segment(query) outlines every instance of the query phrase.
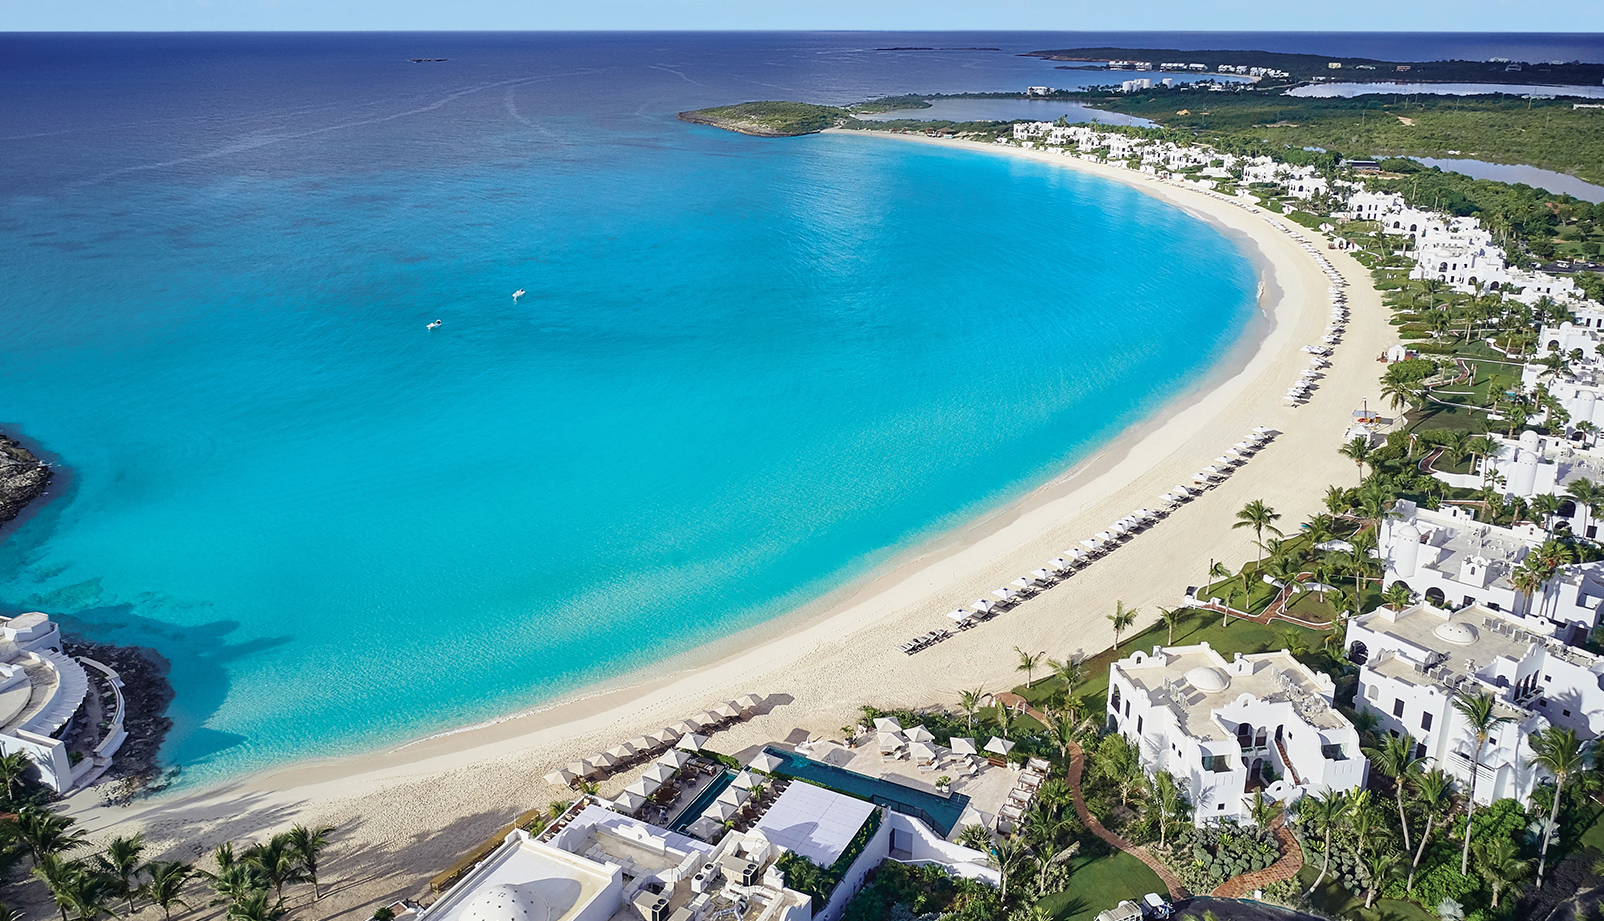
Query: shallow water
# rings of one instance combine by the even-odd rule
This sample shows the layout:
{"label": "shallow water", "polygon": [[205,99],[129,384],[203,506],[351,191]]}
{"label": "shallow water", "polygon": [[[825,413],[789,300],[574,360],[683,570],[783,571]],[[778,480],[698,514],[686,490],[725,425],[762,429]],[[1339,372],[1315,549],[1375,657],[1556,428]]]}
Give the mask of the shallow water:
{"label": "shallow water", "polygon": [[916,61],[917,74],[822,38],[387,36],[102,37],[11,47],[0,156],[9,183],[0,194],[0,427],[23,434],[67,464],[63,493],[0,543],[0,609],[45,609],[99,639],[152,645],[172,659],[176,725],[164,755],[200,782],[291,759],[353,751],[529,706],[581,684],[674,654],[790,609],[909,545],[1037,484],[1191,385],[1232,345],[1253,309],[1253,270],[1218,232],[1134,190],[1048,165],[849,135],[761,141],[676,121],[676,110],[759,95],[863,98],[912,80],[928,91],[996,91],[1034,79],[1042,62],[969,52]]}
{"label": "shallow water", "polygon": [[1522,183],[1558,194],[1568,194],[1583,200],[1596,203],[1604,200],[1604,188],[1563,173],[1520,164],[1499,164],[1471,159],[1416,157],[1417,162],[1476,178],[1513,184]]}

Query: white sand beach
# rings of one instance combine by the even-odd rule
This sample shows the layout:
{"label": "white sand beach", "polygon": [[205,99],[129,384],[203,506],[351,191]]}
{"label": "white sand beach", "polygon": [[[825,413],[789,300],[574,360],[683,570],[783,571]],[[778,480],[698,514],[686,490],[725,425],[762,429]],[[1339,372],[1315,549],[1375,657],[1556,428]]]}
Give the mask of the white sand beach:
{"label": "white sand beach", "polygon": [[[1327,483],[1355,484],[1356,468],[1336,451],[1362,398],[1377,404],[1378,357],[1396,338],[1365,270],[1345,254],[1322,249],[1349,280],[1350,324],[1326,377],[1305,406],[1288,407],[1282,394],[1310,361],[1300,346],[1320,340],[1328,320],[1327,278],[1301,245],[1255,212],[1125,170],[1014,148],[895,135],[900,142],[972,148],[980,155],[1027,157],[1125,182],[1216,225],[1249,251],[1263,275],[1263,332],[1191,393],[1033,494],[885,565],[869,577],[791,616],[554,707],[369,755],[272,771],[216,787],[109,809],[82,795],[70,807],[95,839],[142,829],[162,856],[196,859],[222,839],[247,840],[295,822],[332,824],[339,829],[324,861],[325,897],[296,911],[299,918],[366,918],[377,903],[426,891],[428,879],[520,812],[572,794],[540,779],[551,768],[748,692],[777,696],[778,706],[713,738],[712,748],[730,753],[799,732],[836,738],[861,705],[953,704],[961,687],[1007,688],[1019,683],[1014,645],[1059,656],[1100,650],[1113,642],[1107,615],[1118,599],[1140,611],[1143,626],[1203,578],[1211,558],[1238,565],[1253,554],[1249,532],[1230,528],[1238,508],[1262,498],[1292,527],[1317,510]],[[1136,508],[1149,507],[1260,424],[1283,433],[1234,475],[1101,561],[1015,610],[913,656],[896,647],[915,635],[950,625],[943,615],[1040,566]]]}

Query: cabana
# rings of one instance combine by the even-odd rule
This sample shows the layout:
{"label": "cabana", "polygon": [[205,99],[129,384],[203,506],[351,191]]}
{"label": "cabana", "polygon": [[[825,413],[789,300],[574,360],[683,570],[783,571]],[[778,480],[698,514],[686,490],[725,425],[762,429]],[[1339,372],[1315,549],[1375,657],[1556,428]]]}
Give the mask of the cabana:
{"label": "cabana", "polygon": [[677,773],[676,769],[659,762],[654,762],[647,770],[643,776],[652,780],[660,784],[665,783],[671,779]]}
{"label": "cabana", "polygon": [[648,796],[662,786],[662,782],[643,776],[625,787],[625,792],[634,793],[643,797]]}
{"label": "cabana", "polygon": [[658,758],[656,763],[678,770],[683,768],[690,763],[692,759],[690,755],[684,751],[676,749],[667,752]]}
{"label": "cabana", "polygon": [[753,694],[749,694],[740,698],[736,703],[743,714],[748,714],[757,710],[764,704],[764,697]]}
{"label": "cabana", "polygon": [[691,733],[682,737],[677,743],[676,748],[690,752],[700,752],[708,740],[708,736],[697,733]]}
{"label": "cabana", "polygon": [[950,739],[951,750],[954,754],[963,755],[975,755],[979,753],[973,738],[961,737],[954,737]]}
{"label": "cabana", "polygon": [[566,768],[560,768],[545,775],[544,779],[547,784],[562,786],[570,785],[578,778],[579,774]]}
{"label": "cabana", "polygon": [[762,782],[748,770],[742,770],[732,779],[731,786],[740,789],[749,790],[754,788]]}
{"label": "cabana", "polygon": [[772,773],[783,764],[781,759],[765,751],[760,753],[747,764],[749,768],[768,774]]}
{"label": "cabana", "polygon": [[984,751],[1003,756],[1007,756],[1015,746],[1015,743],[1009,740],[998,737],[992,737],[985,746]]}
{"label": "cabana", "polygon": [[900,723],[895,717],[882,717],[874,719],[873,723],[876,731],[886,733],[899,733],[903,730]]}
{"label": "cabana", "polygon": [[921,743],[928,743],[934,740],[933,734],[922,725],[917,725],[906,731],[905,735],[910,742]]}
{"label": "cabana", "polygon": [[633,814],[648,802],[645,796],[626,790],[613,800],[614,810],[629,814]]}

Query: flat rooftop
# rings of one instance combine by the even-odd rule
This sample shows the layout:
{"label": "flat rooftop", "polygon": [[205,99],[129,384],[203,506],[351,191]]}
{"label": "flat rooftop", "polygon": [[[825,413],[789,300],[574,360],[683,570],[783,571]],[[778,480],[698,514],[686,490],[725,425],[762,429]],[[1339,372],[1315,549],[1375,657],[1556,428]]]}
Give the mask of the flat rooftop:
{"label": "flat rooftop", "polygon": [[870,803],[804,782],[792,782],[754,826],[773,843],[807,858],[818,866],[829,868],[839,858],[876,807]]}
{"label": "flat rooftop", "polygon": [[577,918],[606,894],[612,871],[549,845],[523,839],[514,848],[500,850],[430,908],[430,921],[476,921],[488,917],[522,917],[566,921]]}
{"label": "flat rooftop", "polygon": [[[1314,681],[1309,670],[1285,650],[1243,657],[1253,665],[1249,674],[1232,675],[1217,652],[1198,647],[1173,647],[1166,652],[1169,661],[1161,667],[1154,658],[1134,665],[1123,660],[1115,664],[1123,676],[1147,692],[1156,704],[1168,706],[1177,716],[1183,731],[1195,739],[1222,741],[1235,737],[1234,733],[1227,733],[1213,716],[1214,711],[1234,703],[1244,693],[1266,702],[1316,699],[1320,705],[1300,709],[1300,714],[1318,729],[1345,729],[1346,721],[1324,704],[1324,692]],[[1214,670],[1225,683],[1218,691],[1199,688],[1189,677],[1200,669]]]}

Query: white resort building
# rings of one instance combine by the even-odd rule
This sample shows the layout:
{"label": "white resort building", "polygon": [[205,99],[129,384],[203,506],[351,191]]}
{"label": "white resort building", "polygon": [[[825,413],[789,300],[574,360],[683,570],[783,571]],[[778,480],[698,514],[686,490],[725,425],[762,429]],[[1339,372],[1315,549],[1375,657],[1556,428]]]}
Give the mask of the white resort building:
{"label": "white resort building", "polygon": [[1259,789],[1276,801],[1291,802],[1310,792],[1357,789],[1366,779],[1367,765],[1356,729],[1331,705],[1334,688],[1331,678],[1307,668],[1286,651],[1236,656],[1229,662],[1205,643],[1136,652],[1109,667],[1108,722],[1139,747],[1143,764],[1149,771],[1168,770],[1193,804],[1196,823],[1249,817],[1250,794]]}
{"label": "white resort building", "polygon": [[[398,911],[397,921],[735,921],[835,921],[872,869],[888,858],[916,864],[940,864],[956,875],[996,884],[1000,881],[985,855],[943,840],[918,820],[815,785],[793,780],[750,831],[727,830],[715,845],[622,814],[601,801],[584,796],[538,835],[516,829],[426,908]],[[874,814],[881,818],[825,905],[814,905],[810,896],[788,888],[778,860],[789,851],[825,868],[837,863]]]}
{"label": "white resort building", "polygon": [[115,671],[93,660],[73,658],[62,653],[60,629],[44,613],[33,612],[0,619],[0,753],[23,752],[36,764],[40,783],[60,794],[93,781],[110,766],[111,759],[126,737],[121,683]]}
{"label": "white resort building", "polygon": [[1417,740],[1416,754],[1468,787],[1475,741],[1453,699],[1485,692],[1496,698],[1496,714],[1511,720],[1494,731],[1484,748],[1475,793],[1478,803],[1511,796],[1525,803],[1542,774],[1530,764],[1529,735],[1551,724],[1573,729],[1585,740],[1604,732],[1604,660],[1528,629],[1526,621],[1476,604],[1453,612],[1423,602],[1398,612],[1384,607],[1350,621],[1345,639],[1350,658],[1361,666],[1356,704],[1376,714],[1379,728],[1396,736],[1407,732]]}
{"label": "white resort building", "polygon": [[1562,565],[1540,591],[1530,595],[1517,591],[1510,577],[1532,550],[1542,543],[1544,535],[1538,526],[1527,524],[1516,530],[1473,520],[1469,512],[1453,505],[1437,512],[1419,508],[1409,500],[1399,500],[1391,516],[1381,524],[1378,545],[1384,565],[1384,586],[1401,583],[1433,605],[1457,609],[1474,603],[1522,621],[1524,629],[1568,643],[1582,642],[1598,623],[1600,603],[1604,600],[1604,562]]}

